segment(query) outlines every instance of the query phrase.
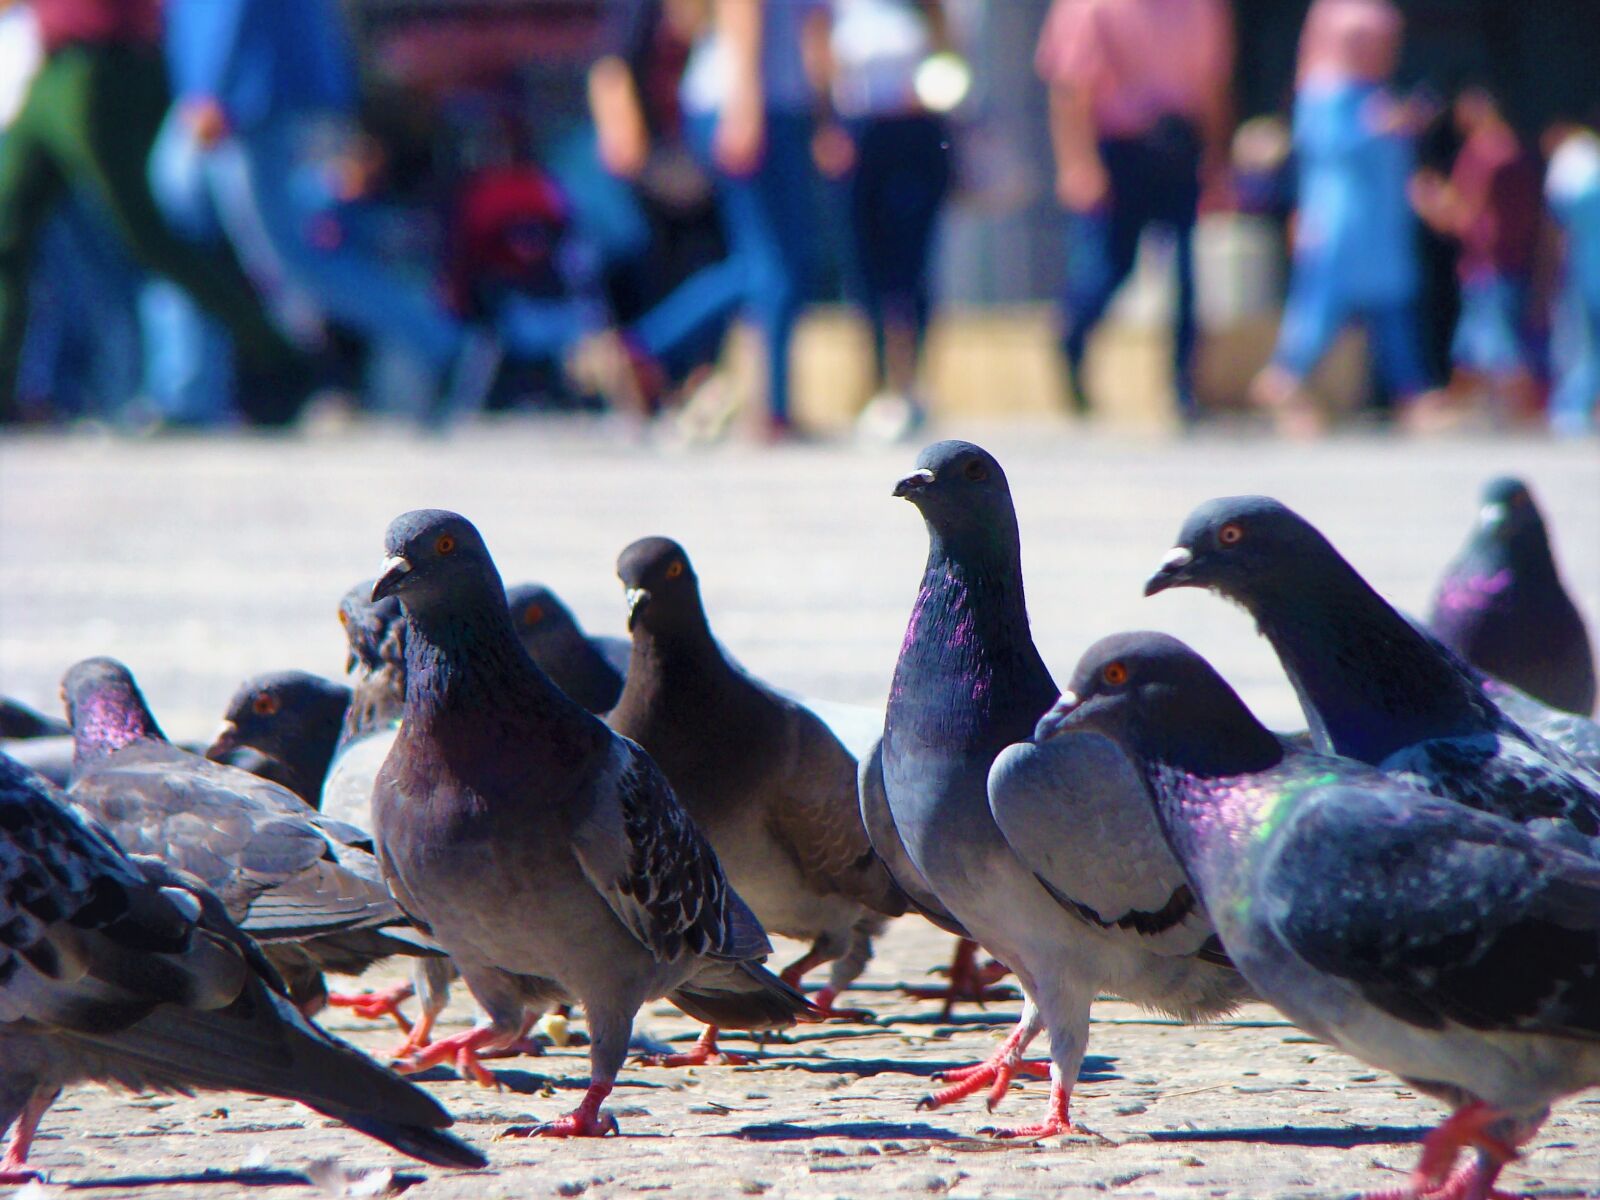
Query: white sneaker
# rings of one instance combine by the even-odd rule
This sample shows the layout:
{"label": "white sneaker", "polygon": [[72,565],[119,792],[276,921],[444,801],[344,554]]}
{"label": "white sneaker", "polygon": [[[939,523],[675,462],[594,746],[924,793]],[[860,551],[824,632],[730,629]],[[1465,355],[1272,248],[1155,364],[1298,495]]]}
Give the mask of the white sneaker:
{"label": "white sneaker", "polygon": [[924,409],[912,396],[899,392],[883,391],[874,396],[862,410],[855,421],[856,436],[862,441],[886,445],[906,441],[920,430],[927,420]]}

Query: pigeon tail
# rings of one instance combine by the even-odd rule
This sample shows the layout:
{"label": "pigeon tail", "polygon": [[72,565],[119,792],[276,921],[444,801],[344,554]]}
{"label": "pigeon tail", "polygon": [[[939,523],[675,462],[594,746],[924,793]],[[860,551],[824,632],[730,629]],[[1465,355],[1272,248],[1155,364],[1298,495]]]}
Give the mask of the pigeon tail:
{"label": "pigeon tail", "polygon": [[747,961],[726,964],[700,973],[667,998],[692,1018],[717,1027],[750,1030],[782,1029],[799,1021],[820,1019],[820,1014],[799,990],[759,964]]}

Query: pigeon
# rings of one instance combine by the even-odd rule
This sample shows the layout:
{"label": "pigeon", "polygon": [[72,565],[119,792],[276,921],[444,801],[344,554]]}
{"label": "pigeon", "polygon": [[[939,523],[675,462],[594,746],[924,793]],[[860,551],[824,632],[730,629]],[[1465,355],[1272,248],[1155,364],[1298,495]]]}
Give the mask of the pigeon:
{"label": "pigeon", "polygon": [[[711,842],[734,890],[745,899],[767,931],[807,941],[811,948],[780,975],[797,987],[805,971],[832,962],[828,984],[813,1001],[824,1014],[835,1015],[834,1000],[864,969],[884,919],[905,912],[906,901],[873,851],[861,821],[856,792],[857,763],[819,718],[728,661],[711,633],[693,566],[681,545],[668,538],[650,536],[626,547],[616,569],[626,593],[633,654],[621,696],[607,721],[613,730],[639,745],[664,772],[682,806]],[[693,1053],[672,1058],[671,1065],[700,1065],[716,1058],[715,1029],[710,1027]]]}
{"label": "pigeon", "polygon": [[[1233,971],[1198,957],[1210,937],[1176,866],[1147,826],[1133,844],[1096,843],[1094,830],[1140,832],[1121,810],[1142,803],[1136,780],[1115,756],[1081,757],[1065,769],[1025,743],[1058,693],[1032,641],[1024,600],[1018,528],[1006,476],[992,456],[971,443],[947,440],[923,450],[916,470],[894,488],[922,511],[931,549],[891,687],[881,748],[862,769],[861,804],[874,845],[916,907],[953,932],[968,934],[1015,971],[1026,998],[1021,1020],[996,1053],[921,1104],[934,1109],[989,1085],[991,1109],[1003,1095],[1029,1041],[1048,1024],[1054,1070],[1050,1111],[1042,1124],[995,1132],[1000,1136],[1039,1137],[1073,1130],[1067,1106],[1086,1047],[1091,1002],[1102,988],[1187,1019],[1227,1010],[1244,990]],[[1074,881],[1060,871],[1061,857],[1121,859]],[[1012,847],[1023,839],[1041,843],[1025,862]],[[1091,813],[1080,830],[1061,814]]]}
{"label": "pigeon", "polygon": [[0,739],[31,739],[66,736],[71,730],[64,722],[40,713],[10,697],[0,696]]}
{"label": "pigeon", "polygon": [[530,656],[565,693],[592,713],[603,714],[615,706],[620,695],[631,649],[628,640],[610,637],[591,637],[585,634],[570,611],[552,591],[542,584],[528,583],[508,589],[507,602],[518,637]]}
{"label": "pigeon", "polygon": [[353,692],[345,686],[302,671],[285,671],[258,676],[242,684],[228,704],[222,725],[205,752],[205,757],[243,769],[288,788],[313,807],[320,806],[323,786]]}
{"label": "pigeon", "polygon": [[1473,665],[1548,705],[1586,716],[1595,711],[1596,679],[1592,646],[1584,622],[1560,580],[1542,516],[1525,483],[1510,477],[1492,480],[1485,488],[1478,519],[1464,549],[1446,569],[1435,596],[1429,626],[1441,641]]}
{"label": "pigeon", "polygon": [[30,1145],[48,1108],[64,1087],[93,1080],[141,1091],[233,1090],[295,1100],[425,1162],[447,1167],[486,1167],[485,1156],[450,1133],[450,1115],[423,1091],[306,1021],[288,999],[274,968],[230,920],[221,902],[193,877],[150,859],[133,860],[45,780],[0,754],[0,1133],[16,1126],[0,1166],[0,1185],[37,1178],[26,1166]]}
{"label": "pigeon", "polygon": [[62,683],[78,751],[70,797],[96,817],[128,852],[150,855],[196,875],[226,903],[230,916],[259,942],[289,983],[292,997],[310,1014],[327,998],[322,972],[354,974],[393,954],[438,955],[388,895],[367,833],[322,816],[289,790],[239,769],[210,761],[167,742],[126,667],[112,659],[92,658],[71,667]]}
{"label": "pigeon", "polygon": [[1278,654],[1306,714],[1314,748],[1374,765],[1423,789],[1526,825],[1531,832],[1591,855],[1600,854],[1600,778],[1573,755],[1525,730],[1488,697],[1475,671],[1384,601],[1314,527],[1279,502],[1265,497],[1234,497],[1207,502],[1190,515],[1175,546],[1145,586],[1147,596],[1175,586],[1207,586],[1244,606]]}
{"label": "pigeon", "polygon": [[391,598],[376,602],[370,600],[375,581],[369,579],[349,590],[339,603],[338,616],[348,641],[347,671],[351,680],[352,696],[322,790],[319,808],[327,815],[362,828],[370,827],[371,795],[377,774],[391,747],[404,709],[405,665],[405,624],[398,601]]}
{"label": "pigeon", "polygon": [[[1482,1200],[1493,1195],[1493,1180],[1561,1097],[1600,1084],[1600,863],[1539,839],[1515,822],[1428,794],[1359,762],[1294,749],[1262,727],[1228,684],[1194,651],[1166,634],[1134,633],[1105,638],[1085,652],[1061,701],[1039,725],[1041,742],[1095,734],[1115,740],[1141,772],[1163,831],[1238,968],[1260,994],[1309,1033],[1449,1104],[1453,1114],[1427,1138],[1410,1186],[1377,1193],[1392,1200]],[[1466,1147],[1476,1152],[1452,1175],[1452,1166]]]}
{"label": "pigeon", "polygon": [[537,1136],[600,1136],[617,1130],[616,1118],[602,1107],[626,1055],[634,1014],[645,1000],[663,996],[701,1022],[728,1028],[771,1029],[815,1014],[801,993],[759,965],[771,948],[755,916],[729,885],[709,843],[686,814],[654,760],[560,691],[516,639],[500,576],[477,529],[460,514],[420,509],[398,517],[385,533],[386,560],[373,597],[398,596],[407,617],[405,718],[373,795],[373,821],[385,877],[402,907],[446,949],[490,1021],[470,1031],[438,1040],[403,1064],[410,1071],[447,1061],[479,1082],[494,1083],[478,1053],[516,1040],[531,1019],[559,1000],[583,1003],[591,1039],[589,1088],[575,1112],[517,1133]]}

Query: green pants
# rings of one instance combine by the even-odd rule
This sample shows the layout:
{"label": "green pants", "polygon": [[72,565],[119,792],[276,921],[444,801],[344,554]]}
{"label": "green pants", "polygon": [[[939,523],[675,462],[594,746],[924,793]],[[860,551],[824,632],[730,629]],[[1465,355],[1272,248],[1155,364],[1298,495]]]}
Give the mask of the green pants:
{"label": "green pants", "polygon": [[120,45],[74,45],[53,53],[35,78],[17,118],[0,141],[0,422],[13,417],[30,266],[39,233],[66,188],[72,187],[102,206],[120,236],[143,266],[176,282],[230,328],[244,364],[265,373],[293,366],[295,353],[266,315],[250,283],[231,255],[215,247],[198,248],[170,232],[152,197],[147,180],[147,159],[170,102],[162,61],[155,51]]}

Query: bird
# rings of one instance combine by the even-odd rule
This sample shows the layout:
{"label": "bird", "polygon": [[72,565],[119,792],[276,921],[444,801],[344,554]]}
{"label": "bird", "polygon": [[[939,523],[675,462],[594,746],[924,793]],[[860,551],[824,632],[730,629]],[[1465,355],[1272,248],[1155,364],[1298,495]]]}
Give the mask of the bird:
{"label": "bird", "polygon": [[[646,537],[629,544],[618,558],[617,573],[625,591],[633,651],[622,693],[607,721],[613,730],[639,745],[663,771],[679,801],[715,849],[729,881],[767,931],[810,942],[808,951],[780,973],[793,986],[813,967],[832,963],[829,981],[813,1001],[824,1014],[836,1016],[835,999],[864,969],[885,919],[905,912],[905,899],[874,852],[862,825],[856,791],[857,762],[818,717],[729,661],[711,632],[694,568],[683,546],[668,537]],[[710,1027],[693,1053],[671,1058],[671,1065],[699,1065],[716,1057],[715,1029]]]}
{"label": "bird", "polygon": [[578,1108],[556,1120],[514,1132],[534,1136],[601,1136],[618,1130],[615,1116],[602,1107],[625,1058],[634,1014],[645,1000],[663,996],[704,1024],[747,1029],[779,1028],[815,1013],[802,994],[759,964],[771,948],[755,916],[729,885],[711,846],[689,817],[654,760],[563,693],[531,659],[516,637],[499,573],[476,527],[462,515],[442,510],[417,510],[398,516],[385,531],[385,561],[372,597],[398,597],[406,619],[406,697],[403,723],[374,789],[373,821],[385,877],[401,906],[439,942],[490,1019],[473,1030],[438,1040],[401,1064],[410,1071],[450,1060],[464,1076],[492,1084],[478,1052],[510,1043],[552,1002],[582,1002],[590,1035],[591,1082]]}
{"label": "bird", "polygon": [[369,829],[371,796],[377,773],[390,749],[404,709],[404,647],[405,625],[399,603],[391,598],[374,603],[371,599],[375,579],[356,584],[342,597],[337,612],[347,643],[347,671],[353,693],[322,789],[319,809],[333,818]]}
{"label": "bird", "polygon": [[1583,618],[1564,587],[1555,562],[1543,517],[1526,483],[1510,476],[1491,480],[1483,490],[1478,516],[1466,545],[1446,569],[1435,594],[1429,624],[1436,637],[1477,668],[1556,708],[1587,716],[1595,709],[1596,679],[1593,649]]}
{"label": "bird", "polygon": [[[1044,743],[1093,734],[1113,739],[1139,769],[1163,834],[1216,925],[1228,954],[1256,991],[1309,1033],[1449,1104],[1451,1116],[1429,1134],[1409,1186],[1369,1194],[1392,1200],[1487,1200],[1497,1175],[1563,1096],[1600,1084],[1600,865],[1500,817],[1431,795],[1357,761],[1293,748],[1263,727],[1222,677],[1188,645],[1161,633],[1128,633],[1103,639],[1086,650],[1057,706],[1041,721],[1037,736]],[[1475,1152],[1452,1173],[1463,1148]]]}
{"label": "bird", "polygon": [[282,671],[256,676],[242,683],[229,701],[222,724],[204,753],[208,759],[234,766],[284,786],[315,808],[321,805],[323,784],[340,738],[352,694],[350,687],[303,671]]}
{"label": "bird", "polygon": [[587,636],[565,604],[546,585],[527,582],[508,589],[507,603],[520,640],[531,657],[564,692],[592,713],[604,714],[614,707],[621,693],[631,648],[626,638]]}
{"label": "bird", "polygon": [[[1197,958],[1210,932],[1181,926],[1193,914],[1175,865],[1146,828],[1143,846],[1097,845],[1048,807],[1102,813],[1142,801],[1126,768],[1104,760],[1081,778],[1052,770],[1052,757],[1025,746],[1059,693],[1032,640],[1025,604],[1017,520],[1006,476],[993,456],[969,442],[947,441],[928,446],[893,491],[920,509],[930,538],[929,557],[893,677],[880,751],[862,767],[860,803],[875,847],[916,907],[953,932],[969,935],[1015,971],[1026,998],[1020,1022],[994,1055],[921,1103],[934,1109],[989,1085],[991,1110],[1002,1097],[1029,1041],[1048,1024],[1053,1064],[1050,1110],[1043,1123],[995,1132],[1000,1136],[1039,1137],[1074,1131],[1068,1105],[1087,1042],[1090,1006],[1101,988],[1182,1017],[1197,1017],[1231,1008],[1242,988],[1229,968]],[[1060,835],[1082,838],[1078,856],[1127,857],[1124,879],[1109,865],[1086,880],[1096,889],[1082,895],[1048,863],[1020,859],[1007,835],[1049,843]],[[1131,822],[1105,819],[1127,831]]]}
{"label": "bird", "polygon": [[47,781],[0,753],[0,1134],[15,1127],[0,1166],[0,1184],[22,1183],[37,1175],[26,1167],[30,1146],[45,1113],[64,1087],[95,1080],[138,1091],[238,1090],[297,1101],[420,1160],[441,1166],[482,1168],[488,1160],[450,1132],[451,1116],[426,1093],[302,1018],[270,963],[230,920],[222,903],[195,878],[152,859],[132,859]]}
{"label": "bird", "polygon": [[1144,587],[1147,596],[1177,586],[1207,587],[1244,606],[1278,654],[1307,718],[1314,748],[1370,764],[1434,793],[1526,825],[1533,833],[1600,856],[1600,776],[1557,745],[1528,732],[1488,696],[1476,671],[1389,605],[1309,522],[1273,498],[1246,495],[1212,500],[1189,514],[1176,544]]}
{"label": "bird", "polygon": [[77,748],[71,799],[91,812],[128,852],[150,855],[194,874],[221,897],[234,921],[259,942],[289,984],[291,994],[307,1013],[315,1013],[326,1000],[323,972],[354,974],[391,955],[439,955],[387,893],[368,833],[321,815],[288,789],[239,769],[211,761],[168,743],[126,666],[110,658],[90,658],[67,671],[62,687]]}
{"label": "bird", "polygon": [[12,697],[0,696],[0,739],[31,739],[67,736],[70,732],[69,727],[60,720],[38,712]]}

